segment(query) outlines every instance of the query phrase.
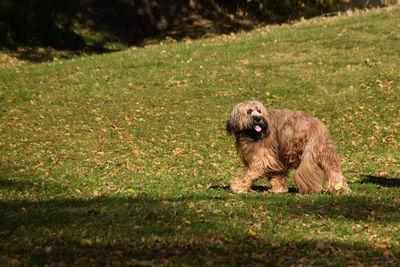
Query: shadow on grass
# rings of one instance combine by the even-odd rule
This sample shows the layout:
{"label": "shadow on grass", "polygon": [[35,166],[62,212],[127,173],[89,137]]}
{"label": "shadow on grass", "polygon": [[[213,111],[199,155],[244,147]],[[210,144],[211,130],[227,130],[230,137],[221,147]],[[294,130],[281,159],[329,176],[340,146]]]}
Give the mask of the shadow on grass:
{"label": "shadow on grass", "polygon": [[[194,195],[177,198],[151,199],[144,195],[130,198],[110,197],[100,197],[87,200],[75,199],[65,199],[42,201],[0,201],[0,210],[2,218],[0,225],[0,232],[7,230],[11,232],[23,225],[39,227],[47,225],[65,225],[89,222],[93,219],[100,222],[102,220],[120,223],[126,220],[135,225],[145,225],[149,226],[162,224],[167,227],[170,223],[178,225],[181,220],[191,218],[195,221],[204,222],[211,218],[215,217],[212,205],[217,204],[223,205],[231,200],[242,196],[232,195],[221,197],[202,195]],[[347,195],[338,196],[328,195],[322,195],[318,198],[304,197],[296,198],[283,194],[271,195],[253,195],[249,206],[269,203],[274,205],[274,209],[286,215],[297,214],[321,214],[332,219],[343,218],[356,221],[368,220],[372,210],[376,211],[376,221],[384,221],[388,219],[392,222],[398,222],[400,218],[392,215],[398,213],[398,207],[395,202],[386,201],[378,202],[365,196]],[[187,208],[188,202],[202,203],[201,213],[197,214],[195,210]],[[224,214],[223,210],[218,217],[222,218]],[[252,195],[245,195],[246,200]],[[208,221],[212,224],[216,221]]]}
{"label": "shadow on grass", "polygon": [[391,178],[382,176],[364,175],[361,184],[377,184],[384,187],[400,187],[400,178]]}
{"label": "shadow on grass", "polygon": [[[251,188],[252,191],[268,193],[268,191],[272,188],[269,186],[253,185]],[[213,185],[209,188],[214,189],[222,190],[229,191],[230,191],[230,186],[228,185],[223,184],[221,185]],[[288,193],[296,193],[298,192],[296,188],[294,187],[289,187],[289,189]]]}
{"label": "shadow on grass", "polygon": [[[273,240],[268,237],[252,236],[246,229],[247,225],[233,227],[230,218],[237,216],[246,220],[252,217],[252,210],[262,202],[255,197],[256,204],[249,202],[245,207],[214,208],[238,197],[233,195],[218,198],[214,196],[194,194],[186,197],[155,199],[142,195],[135,197],[125,197],[95,198],[87,200],[73,199],[38,201],[0,201],[0,248],[4,257],[16,257],[18,261],[28,265],[56,263],[77,264],[126,264],[130,265],[147,264],[161,264],[170,262],[181,263],[205,264],[210,261],[214,264],[223,264],[230,263],[239,265],[257,263],[320,263],[327,255],[338,259],[343,257],[354,258],[354,254],[361,254],[372,249],[378,255],[379,263],[393,259],[389,257],[381,257],[384,253],[384,249],[377,249],[361,243],[352,243],[338,240],[325,240],[321,243],[317,240]],[[270,195],[270,198],[263,198],[263,205],[269,202],[273,205],[271,221],[266,223],[272,228],[281,227],[274,216],[280,214],[287,218],[304,215],[335,220],[348,219],[360,224],[368,219],[373,209],[376,221],[399,223],[398,208],[393,202],[375,202],[368,198],[350,195],[339,198],[324,195],[320,198],[296,198]],[[195,203],[193,208],[188,208],[188,201]]]}
{"label": "shadow on grass", "polygon": [[[183,196],[152,197],[143,192],[130,196],[107,196],[82,199],[16,200],[0,200],[0,265],[12,265],[17,262],[26,265],[147,265],[183,264],[202,265],[210,264],[215,265],[289,265],[293,264],[324,265],[328,257],[330,262],[350,262],[356,260],[364,264],[397,264],[395,255],[400,255],[400,247],[394,247],[388,255],[385,248],[378,248],[363,242],[332,239],[290,239],[280,238],[280,231],[286,231],[282,220],[302,220],[302,218],[314,218],[314,222],[335,221],[339,227],[345,219],[347,224],[364,225],[368,222],[396,224],[400,222],[398,214],[398,205],[393,201],[394,195],[385,195],[380,198],[365,194],[361,195],[356,194],[335,196],[324,194],[310,196],[294,194],[264,194],[269,188],[265,186],[253,186],[254,193],[243,196],[230,194],[228,185],[222,184],[204,188],[200,191]],[[35,184],[30,182],[0,179],[0,193],[12,190],[23,193],[27,191],[48,190],[55,196],[54,192],[61,192],[68,189],[56,184]],[[268,210],[268,215],[262,228],[267,233],[255,236],[248,231],[248,227],[254,223],[254,213],[261,206]],[[295,193],[295,189],[291,188],[290,192]],[[347,235],[352,229],[346,229]],[[244,206],[236,204],[244,202]],[[5,171],[2,177],[7,177]],[[238,225],[233,226],[232,221]]]}
{"label": "shadow on grass", "polygon": [[150,242],[139,242],[133,237],[127,237],[112,244],[105,244],[101,242],[85,243],[73,241],[69,242],[57,241],[51,244],[53,246],[42,249],[37,248],[30,254],[26,254],[23,248],[15,250],[14,258],[22,254],[27,256],[20,262],[27,263],[62,265],[119,266],[178,266],[182,265],[199,266],[290,266],[294,265],[319,266],[335,263],[340,266],[346,263],[361,265],[375,265],[382,266],[398,264],[398,250],[394,249],[393,255],[383,248],[377,248],[367,243],[357,242],[351,244],[345,241],[319,241],[315,240],[293,241],[283,241],[278,244],[267,239],[259,238],[243,234],[231,237],[236,239],[234,243],[228,240],[213,239],[198,241],[192,240],[185,242],[174,241],[168,242],[161,240]]}

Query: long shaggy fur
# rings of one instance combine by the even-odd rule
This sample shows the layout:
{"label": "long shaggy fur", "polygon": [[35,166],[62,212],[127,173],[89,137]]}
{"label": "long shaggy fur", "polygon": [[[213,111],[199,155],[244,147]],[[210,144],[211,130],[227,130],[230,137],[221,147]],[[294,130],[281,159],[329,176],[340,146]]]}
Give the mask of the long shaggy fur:
{"label": "long shaggy fur", "polygon": [[299,192],[303,194],[311,194],[319,192],[323,189],[324,182],[327,189],[332,193],[351,192],[342,173],[337,155],[330,135],[323,123],[316,118],[299,111],[285,110],[267,110],[259,101],[247,101],[236,105],[233,109],[227,122],[227,132],[235,134],[237,151],[245,166],[244,171],[231,182],[231,191],[235,193],[245,193],[249,192],[253,183],[263,177],[268,177],[272,187],[270,191],[276,193],[288,191],[286,173],[292,168],[296,169],[293,175],[296,186]]}

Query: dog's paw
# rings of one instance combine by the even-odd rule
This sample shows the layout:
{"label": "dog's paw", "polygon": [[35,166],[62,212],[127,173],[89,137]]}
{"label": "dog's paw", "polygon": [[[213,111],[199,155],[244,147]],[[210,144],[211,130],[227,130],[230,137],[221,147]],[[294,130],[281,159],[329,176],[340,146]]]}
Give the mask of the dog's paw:
{"label": "dog's paw", "polygon": [[352,191],[349,186],[348,186],[346,182],[340,182],[336,184],[335,185],[330,187],[329,190],[332,194],[347,194],[352,192]]}
{"label": "dog's paw", "polygon": [[241,189],[237,190],[233,190],[231,187],[231,193],[238,194],[247,194],[251,193],[251,190],[239,190]]}
{"label": "dog's paw", "polygon": [[277,194],[282,193],[286,193],[288,192],[288,188],[270,188],[272,189],[268,190],[268,193]]}
{"label": "dog's paw", "polygon": [[251,190],[246,188],[236,186],[232,184],[230,187],[230,191],[235,194],[247,194],[251,192]]}

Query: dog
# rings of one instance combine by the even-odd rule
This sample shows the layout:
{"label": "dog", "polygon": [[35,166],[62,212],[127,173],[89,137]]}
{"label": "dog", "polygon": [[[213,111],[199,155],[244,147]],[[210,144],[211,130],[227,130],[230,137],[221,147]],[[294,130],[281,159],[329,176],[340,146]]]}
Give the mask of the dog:
{"label": "dog", "polygon": [[237,151],[244,164],[245,168],[243,172],[231,182],[230,188],[233,193],[249,193],[253,183],[263,177],[268,177],[271,187],[269,192],[274,193],[288,192],[287,174],[290,169],[294,168],[293,178],[299,194],[312,194],[320,192],[324,189],[324,181],[327,190],[334,194],[351,192],[345,178],[342,173],[332,139],[325,125],[318,119],[303,112],[285,109],[266,110],[262,103],[257,101],[247,101],[234,106],[226,125],[227,132],[235,135]]}

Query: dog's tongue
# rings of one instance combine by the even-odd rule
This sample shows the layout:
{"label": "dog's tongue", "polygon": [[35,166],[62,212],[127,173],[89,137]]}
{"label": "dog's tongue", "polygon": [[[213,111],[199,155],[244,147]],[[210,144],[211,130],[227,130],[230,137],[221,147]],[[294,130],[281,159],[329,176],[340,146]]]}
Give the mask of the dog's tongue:
{"label": "dog's tongue", "polygon": [[256,132],[261,132],[262,128],[258,125],[256,125],[255,124],[254,129]]}

